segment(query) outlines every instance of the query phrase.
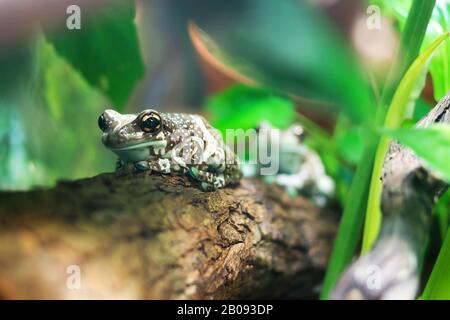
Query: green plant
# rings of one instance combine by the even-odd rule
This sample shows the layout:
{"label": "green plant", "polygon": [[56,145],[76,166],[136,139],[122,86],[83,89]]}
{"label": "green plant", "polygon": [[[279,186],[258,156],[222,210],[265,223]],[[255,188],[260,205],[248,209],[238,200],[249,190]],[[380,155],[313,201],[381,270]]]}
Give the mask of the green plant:
{"label": "green plant", "polygon": [[439,255],[423,293],[419,299],[426,300],[450,300],[450,270],[449,266],[450,256],[450,229],[448,229],[446,237],[441,249]]}
{"label": "green plant", "polygon": [[137,35],[136,27],[134,23],[135,9],[134,1],[126,1],[113,5],[105,6],[98,10],[94,16],[84,18],[82,30],[72,31],[62,27],[46,31],[46,37],[54,46],[59,55],[65,58],[90,84],[103,92],[109,98],[116,108],[123,109],[136,83],[144,75],[144,65],[141,55]]}
{"label": "green plant", "polygon": [[102,148],[95,120],[106,106],[113,104],[119,109],[123,109],[138,79],[143,75],[144,67],[139,47],[136,27],[133,20],[135,11],[134,1],[101,7],[91,16],[83,16],[82,30],[69,30],[65,27],[56,26],[51,30],[39,31],[34,39],[26,45],[20,47],[6,56],[3,52],[0,56],[0,126],[0,189],[26,189],[36,185],[47,186],[54,184],[59,179],[75,179],[114,169],[114,156]]}
{"label": "green plant", "polygon": [[[408,70],[398,86],[390,105],[385,118],[384,127],[391,129],[400,127],[403,122],[407,117],[407,110],[418,97],[417,93],[422,90],[417,90],[418,84],[422,88],[424,81],[419,80],[424,77],[427,65],[432,55],[436,50],[447,38],[449,34],[444,34],[428,47],[414,62]],[[381,222],[381,213],[380,206],[382,186],[380,179],[385,155],[388,149],[390,141],[386,136],[381,136],[375,159],[375,164],[372,175],[370,187],[368,206],[366,216],[365,230],[363,239],[362,250],[363,253],[370,249],[377,236]]]}
{"label": "green plant", "polygon": [[[251,80],[254,84],[273,88],[278,91],[308,99],[331,98],[341,106],[344,117],[350,119],[350,127],[362,124],[365,140],[365,145],[346,197],[343,213],[322,289],[321,298],[326,298],[336,280],[355,254],[364,225],[363,252],[369,249],[376,238],[381,221],[380,204],[381,185],[379,178],[385,154],[390,140],[380,128],[398,129],[409,122],[409,114],[425,113],[420,109],[414,110],[414,106],[424,106],[416,102],[423,87],[426,73],[430,64],[437,97],[449,89],[446,84],[448,73],[446,66],[449,56],[446,28],[448,16],[436,15],[437,10],[442,13],[442,3],[428,0],[415,0],[408,3],[400,25],[402,31],[399,51],[378,103],[368,91],[369,86],[357,68],[351,67],[349,72],[344,72],[352,63],[348,60],[351,55],[343,47],[339,39],[306,3],[299,6],[286,0],[280,7],[262,0],[262,7],[273,12],[272,19],[261,28],[258,11],[245,12],[238,17],[244,20],[242,24],[234,19],[229,29],[220,33],[209,32],[208,22],[198,22],[208,40],[213,42],[221,57],[234,57],[222,62]],[[334,167],[337,160],[342,166],[335,140],[317,144],[333,156]],[[335,65],[331,67],[326,60],[315,60],[325,50]],[[435,23],[443,25],[441,32],[427,28],[431,17]],[[392,1],[376,1],[376,3],[396,8]],[[299,32],[291,33],[282,32],[288,27]],[[437,64],[444,66],[444,71],[439,74]],[[309,79],[306,74],[314,79],[314,87]],[[239,64],[229,64],[239,58]],[[445,89],[437,89],[443,82]],[[241,67],[251,65],[250,69]],[[364,223],[366,209],[368,214]],[[266,55],[260,52],[271,52]]]}

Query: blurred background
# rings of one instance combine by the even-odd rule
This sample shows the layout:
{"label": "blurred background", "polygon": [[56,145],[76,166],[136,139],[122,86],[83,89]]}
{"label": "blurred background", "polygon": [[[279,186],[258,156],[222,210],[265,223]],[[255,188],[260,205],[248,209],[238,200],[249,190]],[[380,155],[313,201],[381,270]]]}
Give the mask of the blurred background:
{"label": "blurred background", "polygon": [[[400,33],[411,1],[316,0],[306,1],[290,1],[248,0],[244,1],[166,0],[110,1],[103,0],[78,1],[54,0],[1,0],[0,5],[0,190],[24,190],[36,186],[53,186],[57,180],[82,178],[114,170],[115,156],[101,145],[97,117],[106,108],[113,108],[124,113],[132,113],[150,107],[163,111],[176,111],[205,114],[219,129],[256,127],[263,119],[282,129],[294,122],[296,111],[305,116],[319,129],[331,135],[330,144],[336,152],[331,154],[312,136],[309,142],[322,156],[328,173],[337,181],[340,196],[344,195],[361,154],[365,131],[364,119],[373,117],[373,102],[378,98],[395,55]],[[425,89],[415,111],[418,119],[432,106],[444,89],[433,88],[433,80],[440,75],[432,70],[427,76]],[[76,11],[67,11],[71,4],[78,5],[80,29],[67,27],[77,23]],[[448,1],[439,3],[448,23]]]}

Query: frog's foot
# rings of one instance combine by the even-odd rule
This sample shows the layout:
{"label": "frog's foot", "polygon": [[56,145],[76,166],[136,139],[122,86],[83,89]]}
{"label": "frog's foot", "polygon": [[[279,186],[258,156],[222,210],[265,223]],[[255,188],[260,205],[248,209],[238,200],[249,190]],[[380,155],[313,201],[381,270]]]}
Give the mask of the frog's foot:
{"label": "frog's foot", "polygon": [[188,175],[196,182],[202,191],[213,191],[217,189],[225,186],[226,184],[225,178],[223,174],[216,174],[211,172],[200,170],[194,167],[190,167],[188,171]]}
{"label": "frog's foot", "polygon": [[139,172],[150,170],[149,162],[147,161],[138,161],[140,162],[136,162],[134,165],[136,171]]}
{"label": "frog's foot", "polygon": [[160,159],[156,160],[146,161],[150,170],[166,174],[171,172],[171,164],[169,159]]}

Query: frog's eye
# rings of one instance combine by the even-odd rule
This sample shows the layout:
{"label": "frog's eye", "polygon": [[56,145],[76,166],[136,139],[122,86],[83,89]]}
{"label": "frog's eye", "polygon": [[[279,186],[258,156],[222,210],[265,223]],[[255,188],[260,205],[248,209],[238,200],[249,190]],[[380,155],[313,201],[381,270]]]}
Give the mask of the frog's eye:
{"label": "frog's eye", "polygon": [[160,130],[161,126],[161,120],[160,115],[154,112],[149,112],[144,114],[141,118],[140,122],[140,126],[141,130],[147,133],[154,133]]}
{"label": "frog's eye", "polygon": [[107,130],[108,126],[108,123],[103,113],[99,116],[98,121],[98,125],[99,127],[103,132]]}

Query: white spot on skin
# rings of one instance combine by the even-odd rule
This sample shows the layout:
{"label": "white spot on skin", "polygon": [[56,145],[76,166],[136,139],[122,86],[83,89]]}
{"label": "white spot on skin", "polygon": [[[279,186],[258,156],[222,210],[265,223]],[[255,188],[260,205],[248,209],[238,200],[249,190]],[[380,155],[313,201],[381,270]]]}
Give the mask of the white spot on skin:
{"label": "white spot on skin", "polygon": [[214,187],[219,188],[225,186],[225,180],[223,175],[218,175],[220,176],[217,176],[214,182]]}
{"label": "white spot on skin", "polygon": [[170,173],[171,169],[170,171],[171,166],[170,165],[170,161],[167,159],[159,159],[158,162],[160,169],[162,173]]}

